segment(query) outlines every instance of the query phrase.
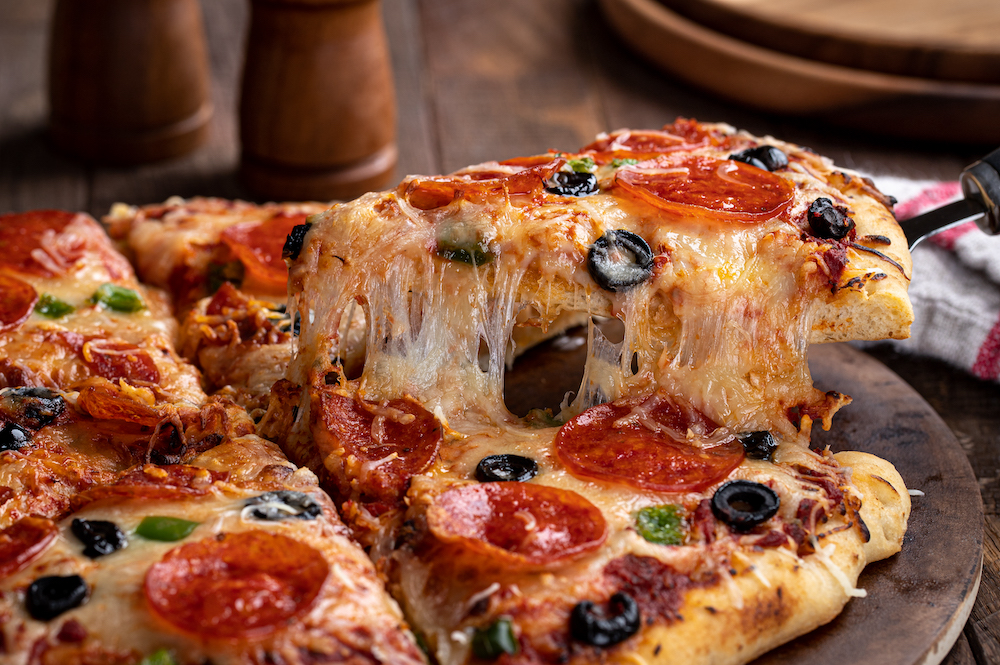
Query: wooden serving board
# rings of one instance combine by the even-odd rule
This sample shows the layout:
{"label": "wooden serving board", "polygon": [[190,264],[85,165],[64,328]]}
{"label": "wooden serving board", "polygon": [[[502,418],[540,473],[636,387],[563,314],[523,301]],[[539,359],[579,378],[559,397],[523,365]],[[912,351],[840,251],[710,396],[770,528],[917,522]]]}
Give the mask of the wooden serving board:
{"label": "wooden serving board", "polygon": [[[824,120],[832,124],[885,136],[986,145],[1000,144],[1000,54],[993,45],[976,51],[944,45],[926,51],[919,43],[887,40],[879,42],[861,32],[810,34],[803,24],[780,23],[774,15],[733,9],[736,5],[760,8],[764,0],[704,0],[693,1],[684,7],[700,8],[699,18],[709,21],[706,25],[667,6],[676,0],[599,0],[607,20],[627,45],[677,79],[724,99],[762,111]],[[873,0],[829,3],[831,10],[860,7]],[[712,28],[716,23],[739,34],[734,35]],[[872,62],[896,65],[870,69]],[[1000,3],[995,4],[991,16],[1000,12]],[[967,78],[955,79],[957,71]],[[784,0],[805,3],[809,0]]]}
{"label": "wooden serving board", "polygon": [[827,0],[658,0],[672,10],[713,30],[762,47],[812,60],[864,70],[937,80],[1000,84],[1000,2],[994,0],[848,0],[833,2]]}
{"label": "wooden serving board", "polygon": [[[925,494],[913,497],[913,508],[902,552],[888,560],[870,565],[862,575],[858,585],[869,593],[866,598],[852,600],[841,615],[831,623],[756,660],[755,665],[936,665],[946,656],[966,623],[978,590],[983,552],[983,509],[978,483],[965,455],[951,431],[932,409],[910,386],[878,361],[845,344],[811,346],[810,364],[817,388],[850,394],[855,401],[836,415],[831,431],[814,433],[814,447],[830,446],[834,450],[865,450],[893,462],[909,487]],[[533,407],[556,408],[566,392],[578,389],[586,350],[585,333],[575,332],[529,351],[517,361],[506,382],[507,406],[515,413],[525,413]]]}

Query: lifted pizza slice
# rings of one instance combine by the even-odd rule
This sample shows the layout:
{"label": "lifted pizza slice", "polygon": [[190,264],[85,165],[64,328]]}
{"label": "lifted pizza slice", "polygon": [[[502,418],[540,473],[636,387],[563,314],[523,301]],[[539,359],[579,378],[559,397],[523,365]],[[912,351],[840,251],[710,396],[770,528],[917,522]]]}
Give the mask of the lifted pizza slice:
{"label": "lifted pizza slice", "polygon": [[[660,131],[615,131],[575,154],[555,153],[470,167],[447,177],[408,177],[396,189],[335,206],[292,233],[288,243],[290,315],[301,317],[298,347],[285,381],[277,384],[259,430],[319,475],[357,538],[367,545],[401,603],[442,664],[501,658],[506,662],[563,662],[742,663],[834,617],[852,596],[863,565],[899,551],[910,505],[904,484],[889,464],[863,455],[843,462],[807,448],[813,422],[827,426],[849,397],[813,387],[806,360],[810,342],[907,336],[912,314],[906,294],[910,265],[906,244],[886,199],[866,181],[797,146],[715,125],[680,120]],[[514,417],[503,404],[504,372],[512,331],[520,319],[544,326],[568,311],[620,320],[623,337],[613,341],[591,325],[583,383],[559,413]],[[345,316],[359,304],[364,310],[367,338],[363,371],[355,379],[340,367]],[[645,537],[650,521],[671,540]],[[874,491],[874,475],[893,491]]]}

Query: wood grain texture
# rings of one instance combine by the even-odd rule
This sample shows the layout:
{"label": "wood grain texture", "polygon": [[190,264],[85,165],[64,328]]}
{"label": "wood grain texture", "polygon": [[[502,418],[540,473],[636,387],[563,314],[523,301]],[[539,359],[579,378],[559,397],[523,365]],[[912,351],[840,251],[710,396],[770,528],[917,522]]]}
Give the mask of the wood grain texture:
{"label": "wood grain texture", "polygon": [[277,200],[317,200],[348,199],[387,185],[396,163],[396,100],[380,0],[351,1],[333,0],[254,0],[251,4],[251,17],[241,84],[240,129],[243,180],[257,196]]}
{"label": "wood grain texture", "polygon": [[189,153],[205,141],[213,109],[209,95],[209,72],[199,0],[58,0],[53,16],[48,57],[49,129],[54,143],[64,151],[92,162],[126,164],[153,162]]}
{"label": "wood grain texture", "polygon": [[746,42],[791,55],[846,67],[920,78],[1000,84],[1000,5],[993,0],[848,0],[832,3],[825,0],[658,0],[673,10],[709,28]]}
{"label": "wood grain texture", "polygon": [[774,113],[820,118],[830,123],[905,138],[992,145],[1000,141],[1000,127],[995,120],[1000,114],[1000,85],[936,80],[896,75],[835,65],[798,57],[745,42],[707,28],[676,13],[654,0],[601,0],[607,17],[628,45],[673,76],[731,102]]}

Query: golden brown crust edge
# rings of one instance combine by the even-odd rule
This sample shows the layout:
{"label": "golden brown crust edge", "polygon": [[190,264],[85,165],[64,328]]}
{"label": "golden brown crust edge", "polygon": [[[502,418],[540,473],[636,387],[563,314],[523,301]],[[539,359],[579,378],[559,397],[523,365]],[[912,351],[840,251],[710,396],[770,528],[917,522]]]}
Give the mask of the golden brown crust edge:
{"label": "golden brown crust edge", "polygon": [[[820,563],[816,554],[799,559],[786,550],[770,549],[747,554],[749,564],[727,584],[688,591],[681,613],[684,619],[669,625],[653,625],[638,636],[636,646],[615,653],[610,662],[621,664],[677,665],[696,662],[702,665],[741,665],[829,622],[838,616],[852,596],[849,592],[867,564],[886,558],[900,551],[910,510],[910,498],[902,479],[891,463],[866,453],[851,451],[834,455],[841,466],[850,467],[852,482],[862,496],[861,514],[871,538],[865,543],[860,529],[850,528],[823,538],[820,545],[828,554],[827,564]],[[841,572],[844,580],[838,581],[833,566]]]}

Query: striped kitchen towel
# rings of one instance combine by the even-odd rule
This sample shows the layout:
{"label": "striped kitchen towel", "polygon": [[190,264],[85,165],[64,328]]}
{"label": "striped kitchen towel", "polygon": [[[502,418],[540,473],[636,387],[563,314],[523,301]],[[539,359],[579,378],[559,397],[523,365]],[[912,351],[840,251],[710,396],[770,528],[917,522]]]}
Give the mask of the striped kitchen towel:
{"label": "striped kitchen towel", "polygon": [[[1000,237],[987,236],[972,221],[937,234],[919,244],[913,251],[913,273],[909,293],[913,304],[915,317],[910,339],[891,342],[898,350],[936,357],[966,370],[982,379],[996,381],[1000,378]],[[928,182],[876,177],[875,181],[881,190],[896,197],[899,201],[894,210],[902,225],[909,218],[962,197],[959,182]]]}

